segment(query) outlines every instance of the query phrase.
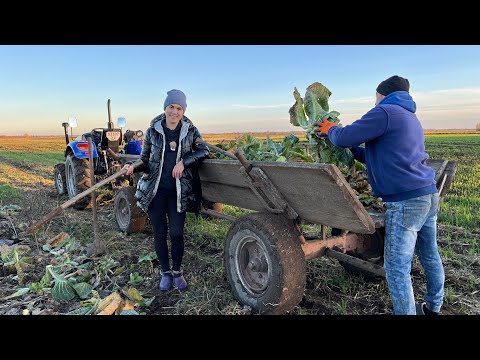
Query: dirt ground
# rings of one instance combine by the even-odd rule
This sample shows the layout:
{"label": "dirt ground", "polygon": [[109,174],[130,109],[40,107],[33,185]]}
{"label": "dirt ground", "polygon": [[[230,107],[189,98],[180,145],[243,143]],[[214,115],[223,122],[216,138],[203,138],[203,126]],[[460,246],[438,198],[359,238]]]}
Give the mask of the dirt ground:
{"label": "dirt ground", "polygon": [[[222,267],[223,249],[207,234],[202,234],[200,241],[196,234],[187,234],[184,267],[185,276],[190,285],[190,290],[184,293],[174,290],[164,293],[158,290],[158,260],[138,262],[139,255],[154,252],[151,228],[148,223],[144,232],[127,236],[117,230],[113,214],[113,198],[105,196],[99,201],[98,212],[99,231],[106,245],[106,254],[118,263],[95,277],[95,289],[101,299],[114,292],[120,293],[129,287],[130,273],[136,270],[143,278],[143,283],[134,286],[146,298],[154,298],[150,305],[136,308],[138,312],[148,315],[175,314],[238,314],[252,314],[251,310],[242,306],[233,297]],[[39,282],[45,273],[46,266],[55,262],[55,255],[42,249],[45,241],[62,232],[66,232],[80,241],[81,246],[69,253],[71,260],[81,263],[94,262],[96,270],[104,266],[106,256],[90,259],[85,256],[86,245],[92,242],[92,210],[79,211],[69,208],[44,226],[35,236],[28,236],[21,231],[64,202],[66,198],[58,196],[53,188],[39,183],[35,188],[26,191],[26,197],[21,201],[15,201],[22,209],[19,214],[0,218],[0,225],[5,229],[0,239],[12,239],[18,245],[27,246],[31,265],[24,270],[23,285],[19,285],[19,277],[15,271],[9,271],[4,267],[0,268],[0,298],[6,297],[30,283]],[[324,257],[307,262],[307,282],[303,299],[289,314],[294,315],[374,315],[391,314],[391,303],[385,279],[366,279],[348,274],[336,260]],[[446,272],[444,315],[469,314],[480,314],[480,258],[477,253],[480,242],[480,232],[470,232],[460,228],[438,225],[438,239]],[[35,293],[31,291],[25,295],[0,301],[0,314],[63,314],[79,308],[81,300],[77,297],[69,301],[55,300],[48,291]],[[425,288],[425,282],[422,268],[415,259],[412,270],[414,291],[420,301]]]}

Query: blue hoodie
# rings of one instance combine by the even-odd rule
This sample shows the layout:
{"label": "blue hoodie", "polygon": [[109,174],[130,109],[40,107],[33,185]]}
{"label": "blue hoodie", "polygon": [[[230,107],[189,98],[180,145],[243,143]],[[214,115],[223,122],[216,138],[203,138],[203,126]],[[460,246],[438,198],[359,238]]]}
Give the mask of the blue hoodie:
{"label": "blue hoodie", "polygon": [[[368,172],[370,184],[375,195],[388,202],[400,201],[437,192],[434,170],[425,163],[429,156],[425,151],[423,128],[415,115],[416,105],[409,93],[405,91],[397,91],[388,95],[376,106],[358,120],[344,127],[331,127],[328,133],[329,138],[332,143],[341,147],[350,147],[356,159],[366,164]],[[358,146],[365,142],[365,149]]]}

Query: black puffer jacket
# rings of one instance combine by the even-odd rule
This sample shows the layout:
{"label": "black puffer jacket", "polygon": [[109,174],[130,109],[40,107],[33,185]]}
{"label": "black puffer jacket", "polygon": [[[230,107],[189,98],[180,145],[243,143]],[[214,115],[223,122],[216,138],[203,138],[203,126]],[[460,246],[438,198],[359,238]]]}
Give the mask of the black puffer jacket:
{"label": "black puffer jacket", "polygon": [[[185,169],[180,179],[176,179],[177,197],[177,212],[181,212],[190,211],[195,212],[199,210],[202,197],[200,179],[198,172],[198,166],[204,159],[208,157],[209,151],[207,145],[195,143],[196,139],[202,139],[200,132],[187,117],[183,116],[181,120],[182,125],[179,138],[179,147],[176,160],[177,164],[182,158]],[[136,168],[134,172],[144,172],[138,183],[135,195],[139,207],[146,212],[157,191],[161,176],[163,164],[163,158],[165,150],[165,135],[161,123],[165,118],[165,114],[163,113],[152,120],[149,127],[146,131],[142,153],[140,157],[143,164]]]}

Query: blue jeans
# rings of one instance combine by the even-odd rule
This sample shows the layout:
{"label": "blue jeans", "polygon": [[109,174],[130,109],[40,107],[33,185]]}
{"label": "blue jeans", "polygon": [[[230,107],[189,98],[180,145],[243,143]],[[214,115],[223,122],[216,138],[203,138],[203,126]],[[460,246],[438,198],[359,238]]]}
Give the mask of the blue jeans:
{"label": "blue jeans", "polygon": [[439,194],[435,193],[397,202],[386,202],[384,265],[387,280],[393,304],[393,314],[398,315],[415,315],[415,301],[410,273],[414,251],[417,255],[426,273],[426,292],[424,299],[429,310],[439,312],[443,302],[445,276],[436,241],[436,223],[439,206]]}

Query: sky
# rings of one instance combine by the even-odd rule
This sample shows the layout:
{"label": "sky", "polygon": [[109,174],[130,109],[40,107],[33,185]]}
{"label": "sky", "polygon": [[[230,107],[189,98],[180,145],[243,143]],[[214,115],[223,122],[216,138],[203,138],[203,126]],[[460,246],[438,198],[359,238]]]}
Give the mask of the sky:
{"label": "sky", "polygon": [[308,85],[319,81],[333,93],[329,99],[330,110],[339,111],[342,125],[350,124],[374,107],[376,86],[391,75],[399,75],[410,80],[410,93],[417,105],[417,116],[425,129],[473,129],[480,121],[480,45],[91,45],[0,45],[0,135],[64,135],[62,124],[72,116],[77,119],[78,127],[72,133],[80,134],[98,127],[106,127],[108,119],[107,100],[111,98],[111,114],[114,125],[118,117],[126,117],[126,129],[145,130],[153,118],[163,112],[163,103],[169,89],[181,89],[187,96],[186,116],[191,119],[201,133],[299,131],[303,130],[290,124],[288,109],[295,103],[293,93],[295,86],[303,98]]}

